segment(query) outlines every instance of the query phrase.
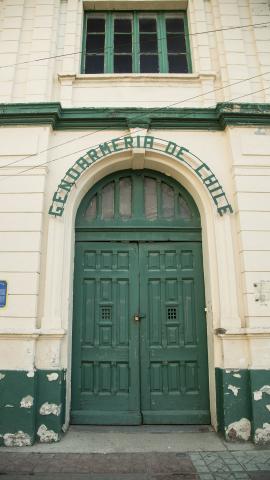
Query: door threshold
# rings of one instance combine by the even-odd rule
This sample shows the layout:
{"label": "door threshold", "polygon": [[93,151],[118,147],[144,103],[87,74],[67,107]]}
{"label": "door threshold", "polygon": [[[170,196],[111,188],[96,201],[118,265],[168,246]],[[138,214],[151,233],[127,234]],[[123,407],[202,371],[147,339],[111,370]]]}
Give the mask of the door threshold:
{"label": "door threshold", "polygon": [[106,433],[110,432],[115,433],[129,433],[133,434],[150,433],[154,434],[177,433],[207,433],[215,431],[211,425],[144,425],[140,425],[133,426],[129,425],[112,425],[110,426],[106,425],[102,426],[98,425],[70,425],[69,430],[71,432],[81,432]]}

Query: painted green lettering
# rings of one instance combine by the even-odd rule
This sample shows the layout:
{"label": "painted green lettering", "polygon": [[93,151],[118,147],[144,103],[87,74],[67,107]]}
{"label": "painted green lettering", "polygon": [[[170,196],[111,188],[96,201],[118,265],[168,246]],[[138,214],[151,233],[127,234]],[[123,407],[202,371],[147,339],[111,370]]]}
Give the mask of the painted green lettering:
{"label": "painted green lettering", "polygon": [[92,149],[87,152],[87,153],[93,162],[97,161],[99,159],[96,149]]}
{"label": "painted green lettering", "polygon": [[79,158],[76,162],[76,163],[83,171],[90,166],[90,163],[83,157]]}
{"label": "painted green lettering", "polygon": [[117,141],[118,142],[122,140],[120,138],[116,138],[112,140],[111,139],[112,146],[114,151],[119,151],[123,149],[118,145]]}
{"label": "painted green lettering", "polygon": [[57,202],[60,203],[65,204],[68,196],[67,192],[63,198],[60,193],[58,192],[60,191],[56,191],[53,196],[53,202]]}
{"label": "painted green lettering", "polygon": [[219,183],[218,186],[216,188],[212,188],[208,190],[211,192],[211,193],[213,197],[213,192],[219,191],[223,191],[221,186]]}
{"label": "painted green lettering", "polygon": [[77,180],[80,177],[81,173],[76,170],[72,167],[71,168],[67,170],[66,175],[67,176],[71,177],[73,180]]}
{"label": "painted green lettering", "polygon": [[126,136],[128,137],[124,137],[125,150],[126,149],[128,149],[133,147],[133,138],[130,136]]}
{"label": "painted green lettering", "polygon": [[221,197],[225,197],[225,193],[223,192],[215,196],[212,195],[212,197],[216,205],[218,205],[218,201],[217,199]]}
{"label": "painted green lettering", "polygon": [[195,169],[196,174],[202,179],[203,179],[203,177],[200,172],[201,170],[205,168],[206,170],[210,171],[210,168],[204,163],[203,162],[200,166]]}
{"label": "painted green lettering", "polygon": [[188,150],[186,148],[182,147],[180,147],[178,153],[177,151],[176,158],[177,158],[181,160],[185,160],[184,159],[182,155],[183,152],[188,152]]}
{"label": "painted green lettering", "polygon": [[177,146],[178,145],[173,142],[168,142],[166,147],[165,152],[166,153],[173,155],[174,155],[174,153],[177,147]]}
{"label": "painted green lettering", "polygon": [[230,204],[229,204],[222,206],[217,209],[219,214],[222,216],[224,215],[222,214],[229,213],[233,213],[233,210]]}
{"label": "painted green lettering", "polygon": [[136,147],[139,148],[141,147],[141,139],[142,137],[138,135],[139,136],[137,136],[133,139],[136,139],[136,143],[137,141]]}
{"label": "painted green lettering", "polygon": [[59,183],[58,189],[66,190],[68,192],[70,191],[74,184],[74,182],[71,183],[66,181],[65,179],[62,179],[60,185]]}
{"label": "painted green lettering", "polygon": [[211,191],[210,187],[217,184],[219,185],[217,180],[214,174],[212,174],[210,175],[204,179],[203,178],[203,182],[207,187],[210,192]]}
{"label": "painted green lettering", "polygon": [[52,202],[52,204],[49,209],[49,214],[55,216],[62,216],[64,209],[64,207],[62,206],[55,206]]}
{"label": "painted green lettering", "polygon": [[105,142],[104,144],[100,144],[99,147],[103,156],[107,155],[111,153],[110,147],[109,147],[108,143]]}
{"label": "painted green lettering", "polygon": [[155,137],[149,136],[145,136],[144,141],[144,148],[148,148],[151,149],[153,148],[154,138]]}

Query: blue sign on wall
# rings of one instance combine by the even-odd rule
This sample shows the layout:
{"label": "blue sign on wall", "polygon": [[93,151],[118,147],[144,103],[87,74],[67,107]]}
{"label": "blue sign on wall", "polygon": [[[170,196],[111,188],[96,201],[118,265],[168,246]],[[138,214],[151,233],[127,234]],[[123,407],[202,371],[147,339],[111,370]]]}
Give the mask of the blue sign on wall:
{"label": "blue sign on wall", "polygon": [[6,306],[7,292],[7,282],[5,281],[0,281],[0,308],[2,308]]}

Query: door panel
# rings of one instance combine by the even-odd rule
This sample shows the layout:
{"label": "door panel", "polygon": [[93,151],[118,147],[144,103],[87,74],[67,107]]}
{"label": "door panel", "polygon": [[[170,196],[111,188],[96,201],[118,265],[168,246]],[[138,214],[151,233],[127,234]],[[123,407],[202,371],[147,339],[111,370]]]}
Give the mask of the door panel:
{"label": "door panel", "polygon": [[[201,244],[196,242],[123,243],[97,242],[77,242],[75,264],[72,400],[71,422],[75,423],[98,424],[137,424],[141,423],[176,424],[209,423],[208,377],[206,332],[202,267]],[[140,323],[133,320],[135,312],[140,312],[142,316]]]}
{"label": "door panel", "polygon": [[141,312],[146,313],[146,317],[142,319],[140,327],[141,353],[141,406],[144,423],[209,423],[208,377],[206,337],[206,328],[204,314],[204,296],[201,255],[201,247],[199,243],[182,243],[162,243],[140,244],[140,304]]}
{"label": "door panel", "polygon": [[99,424],[136,424],[141,423],[141,419],[139,399],[139,328],[131,319],[138,307],[139,297],[138,288],[133,288],[139,284],[138,267],[138,248],[136,244],[93,243],[87,242],[78,242],[76,246],[74,315],[72,401],[71,422],[76,423]]}

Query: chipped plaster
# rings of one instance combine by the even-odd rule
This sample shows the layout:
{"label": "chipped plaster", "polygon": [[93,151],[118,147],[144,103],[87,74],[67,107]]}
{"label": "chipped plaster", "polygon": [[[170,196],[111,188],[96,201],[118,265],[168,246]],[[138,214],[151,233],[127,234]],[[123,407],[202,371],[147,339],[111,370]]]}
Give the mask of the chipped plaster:
{"label": "chipped plaster", "polygon": [[40,414],[43,415],[48,415],[52,414],[58,416],[60,415],[61,409],[61,404],[59,405],[52,403],[45,402],[40,408]]}
{"label": "chipped plaster", "polygon": [[238,395],[238,390],[239,392],[240,388],[232,385],[228,385],[228,390],[232,391],[233,395],[236,396]]}
{"label": "chipped plaster", "polygon": [[31,370],[27,372],[27,377],[32,378],[33,378],[35,374],[35,370]]}
{"label": "chipped plaster", "polygon": [[253,392],[254,400],[257,401],[262,399],[262,392],[260,391],[255,391]]}
{"label": "chipped plaster", "polygon": [[54,381],[56,381],[58,379],[59,375],[58,373],[54,372],[46,375],[47,377],[49,382]]}
{"label": "chipped plaster", "polygon": [[251,430],[251,424],[249,420],[245,418],[243,418],[238,421],[231,423],[226,429],[226,438],[229,440],[239,440],[246,441],[250,438]]}
{"label": "chipped plaster", "polygon": [[253,392],[254,400],[257,401],[262,399],[263,395],[263,393],[270,395],[270,387],[269,385],[265,385],[258,390]]}
{"label": "chipped plaster", "polygon": [[21,408],[31,408],[33,406],[34,398],[30,395],[27,396],[22,398],[22,399],[20,403]]}
{"label": "chipped plaster", "polygon": [[19,431],[15,433],[7,433],[3,435],[3,438],[5,446],[10,447],[16,446],[17,447],[29,446],[32,443],[29,434],[26,433],[22,431]]}
{"label": "chipped plaster", "polygon": [[46,426],[43,423],[39,428],[37,432],[37,434],[40,438],[40,442],[43,443],[48,443],[57,442],[59,439],[59,435],[55,432],[52,430],[48,430]]}
{"label": "chipped plaster", "polygon": [[4,379],[6,375],[1,373],[0,374],[0,381]]}
{"label": "chipped plaster", "polygon": [[260,391],[269,395],[270,395],[270,385],[264,385],[264,386],[260,388]]}
{"label": "chipped plaster", "polygon": [[269,442],[270,442],[270,424],[268,423],[264,423],[263,426],[263,428],[258,428],[256,429],[254,439],[255,443],[260,444],[265,444]]}

